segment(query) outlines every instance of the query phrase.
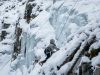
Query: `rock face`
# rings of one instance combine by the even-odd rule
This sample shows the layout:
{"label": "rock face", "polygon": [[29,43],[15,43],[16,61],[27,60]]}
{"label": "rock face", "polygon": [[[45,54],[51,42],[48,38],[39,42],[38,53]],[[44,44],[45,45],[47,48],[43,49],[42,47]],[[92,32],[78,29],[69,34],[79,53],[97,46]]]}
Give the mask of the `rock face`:
{"label": "rock face", "polygon": [[29,2],[26,6],[25,14],[24,18],[28,21],[26,22],[29,23],[31,18],[32,9],[34,8],[32,6]]}
{"label": "rock face", "polygon": [[[36,12],[38,12],[38,13],[42,11],[42,8],[41,10],[39,4],[38,7],[35,1],[36,0],[28,0],[27,4],[26,5],[25,9],[24,20],[25,18],[28,24],[32,18],[33,19],[39,14],[34,13]],[[33,11],[34,9],[34,12]]]}
{"label": "rock face", "polygon": [[19,53],[20,55],[21,49],[21,41],[20,37],[21,39],[22,29],[18,27],[16,27],[16,32],[15,30],[16,34],[16,40],[14,44],[14,50],[13,55],[13,59],[14,61],[17,57]]}
{"label": "rock face", "polygon": [[5,36],[7,35],[7,32],[6,31],[2,31],[1,34],[1,42],[4,38],[5,40]]}

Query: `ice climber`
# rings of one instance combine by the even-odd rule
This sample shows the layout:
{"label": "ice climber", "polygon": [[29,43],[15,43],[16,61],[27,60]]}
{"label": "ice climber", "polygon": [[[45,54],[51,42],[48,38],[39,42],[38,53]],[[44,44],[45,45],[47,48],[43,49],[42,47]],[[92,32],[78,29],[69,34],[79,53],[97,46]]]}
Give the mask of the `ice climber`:
{"label": "ice climber", "polygon": [[[52,39],[50,41],[50,45],[49,43],[48,47],[45,48],[44,52],[46,56],[46,59],[45,60],[40,62],[39,64],[41,65],[46,62],[47,59],[51,57],[50,56],[55,52],[58,51],[60,49],[58,48],[57,47],[55,43],[55,41],[56,40]],[[56,50],[56,51],[55,51],[55,50]]]}

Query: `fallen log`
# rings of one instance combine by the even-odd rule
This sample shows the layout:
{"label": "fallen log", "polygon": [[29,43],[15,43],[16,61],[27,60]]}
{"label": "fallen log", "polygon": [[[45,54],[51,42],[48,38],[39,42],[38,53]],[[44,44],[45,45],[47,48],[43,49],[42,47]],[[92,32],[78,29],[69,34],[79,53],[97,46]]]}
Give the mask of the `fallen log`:
{"label": "fallen log", "polygon": [[78,51],[75,55],[72,61],[70,62],[74,62],[73,63],[70,68],[66,74],[66,75],[70,75],[70,72],[71,74],[75,65],[79,59],[84,53],[85,51],[89,50],[89,47],[95,42],[96,38],[95,34],[94,36],[93,36],[85,41],[83,43]]}

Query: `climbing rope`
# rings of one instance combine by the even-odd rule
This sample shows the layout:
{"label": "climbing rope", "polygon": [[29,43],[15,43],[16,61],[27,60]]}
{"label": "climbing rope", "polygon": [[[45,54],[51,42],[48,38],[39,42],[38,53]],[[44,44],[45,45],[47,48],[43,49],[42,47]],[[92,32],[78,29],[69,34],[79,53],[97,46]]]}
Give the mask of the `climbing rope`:
{"label": "climbing rope", "polygon": [[[78,0],[77,0],[70,11],[68,12],[69,14],[69,16],[67,17],[67,24],[70,18],[70,15],[72,10],[75,10],[73,9],[77,6]],[[60,37],[64,28],[66,24],[66,23],[65,23],[62,28],[60,33],[57,38],[58,41]],[[72,15],[74,12],[75,11],[73,11]]]}

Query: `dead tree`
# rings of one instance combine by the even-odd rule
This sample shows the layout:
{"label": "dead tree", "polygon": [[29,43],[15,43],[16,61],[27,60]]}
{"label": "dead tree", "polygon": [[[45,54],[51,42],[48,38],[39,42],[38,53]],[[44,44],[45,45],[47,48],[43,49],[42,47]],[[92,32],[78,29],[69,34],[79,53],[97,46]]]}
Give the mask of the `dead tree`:
{"label": "dead tree", "polygon": [[[79,53],[73,64],[70,68],[66,75],[70,75],[71,72],[72,74],[72,71],[75,65],[79,59],[84,53],[85,51],[89,50],[90,46],[95,42],[96,38],[95,34],[94,36],[84,42],[83,45],[82,49],[77,50],[80,51],[77,53]],[[73,57],[73,59],[74,59],[74,58]]]}
{"label": "dead tree", "polygon": [[68,56],[65,60],[59,67],[59,69],[64,65],[72,60],[74,56],[79,49],[81,45],[81,42],[74,51]]}

